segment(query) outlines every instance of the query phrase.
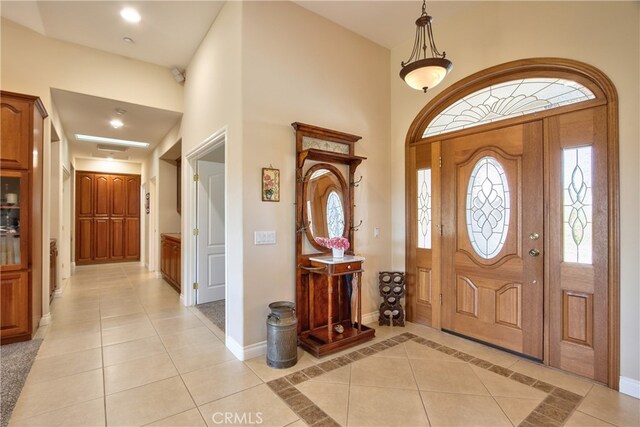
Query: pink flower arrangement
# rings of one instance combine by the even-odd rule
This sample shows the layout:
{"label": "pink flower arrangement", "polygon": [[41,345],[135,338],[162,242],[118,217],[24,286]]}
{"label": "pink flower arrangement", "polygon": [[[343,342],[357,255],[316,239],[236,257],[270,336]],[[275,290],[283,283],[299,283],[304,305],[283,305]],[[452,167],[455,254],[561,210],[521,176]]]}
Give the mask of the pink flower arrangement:
{"label": "pink flower arrangement", "polygon": [[342,250],[347,250],[350,246],[349,240],[344,237],[336,237],[330,238],[320,237],[316,237],[315,240],[318,244],[327,248]]}

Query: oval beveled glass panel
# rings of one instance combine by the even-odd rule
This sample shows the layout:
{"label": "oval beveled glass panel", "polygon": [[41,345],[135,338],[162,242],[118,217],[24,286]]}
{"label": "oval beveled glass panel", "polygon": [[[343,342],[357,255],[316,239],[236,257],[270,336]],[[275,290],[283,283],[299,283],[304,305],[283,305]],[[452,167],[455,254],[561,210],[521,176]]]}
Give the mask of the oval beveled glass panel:
{"label": "oval beveled glass panel", "polygon": [[477,161],[470,175],[466,197],[466,219],[468,236],[473,249],[477,255],[484,259],[494,258],[503,248],[508,233],[510,214],[510,199],[508,182],[504,169],[495,157],[485,156]]}
{"label": "oval beveled glass panel", "polygon": [[336,237],[343,236],[345,229],[344,197],[341,183],[337,176],[330,169],[317,169],[309,178],[305,203],[307,211],[308,226],[313,238],[320,237]]}

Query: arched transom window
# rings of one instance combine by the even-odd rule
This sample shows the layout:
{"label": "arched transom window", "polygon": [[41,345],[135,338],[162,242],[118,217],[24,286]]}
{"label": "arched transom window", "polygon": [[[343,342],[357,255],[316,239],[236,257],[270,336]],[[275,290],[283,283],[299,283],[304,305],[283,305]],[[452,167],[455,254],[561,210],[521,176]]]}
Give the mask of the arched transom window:
{"label": "arched transom window", "polygon": [[594,99],[595,95],[588,89],[579,83],[569,80],[554,78],[544,78],[538,77],[514,80],[493,85],[482,89],[468,95],[454,103],[439,114],[430,122],[423,134],[423,138],[514,117]]}

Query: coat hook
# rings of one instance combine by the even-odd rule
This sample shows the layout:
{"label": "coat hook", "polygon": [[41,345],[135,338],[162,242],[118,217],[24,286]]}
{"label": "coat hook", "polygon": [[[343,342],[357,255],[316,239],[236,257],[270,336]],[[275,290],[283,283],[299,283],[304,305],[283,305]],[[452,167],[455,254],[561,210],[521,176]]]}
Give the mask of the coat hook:
{"label": "coat hook", "polygon": [[351,229],[351,230],[355,231],[359,231],[360,226],[361,226],[363,221],[361,219],[360,221],[356,226],[352,226]]}
{"label": "coat hook", "polygon": [[298,227],[297,223],[296,226],[297,229],[296,232],[297,233],[301,232],[306,231],[307,227],[305,226]]}
{"label": "coat hook", "polygon": [[363,178],[362,174],[359,179],[356,181],[351,183],[351,185],[355,187],[359,187],[359,183],[362,182]]}

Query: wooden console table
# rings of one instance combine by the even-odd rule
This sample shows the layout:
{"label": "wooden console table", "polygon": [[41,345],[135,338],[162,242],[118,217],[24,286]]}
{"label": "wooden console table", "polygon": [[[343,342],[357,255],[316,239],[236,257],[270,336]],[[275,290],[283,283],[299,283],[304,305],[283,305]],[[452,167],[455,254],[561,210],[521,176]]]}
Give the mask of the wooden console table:
{"label": "wooden console table", "polygon": [[[375,337],[375,330],[362,325],[361,278],[363,270],[362,265],[366,258],[355,256],[346,256],[342,258],[334,258],[330,256],[309,257],[310,267],[302,267],[309,273],[309,315],[310,323],[308,332],[302,334],[299,338],[300,345],[305,349],[317,357],[355,345]],[[326,325],[315,326],[316,312],[316,276],[323,277],[327,284]],[[357,278],[358,288],[355,316],[351,313],[351,303],[346,294],[346,278],[349,274]],[[344,304],[348,305],[348,318],[344,318]],[[342,325],[344,331],[340,333],[335,330],[336,325]],[[337,309],[334,313],[334,306],[337,302]],[[351,319],[355,317],[355,325]]]}

